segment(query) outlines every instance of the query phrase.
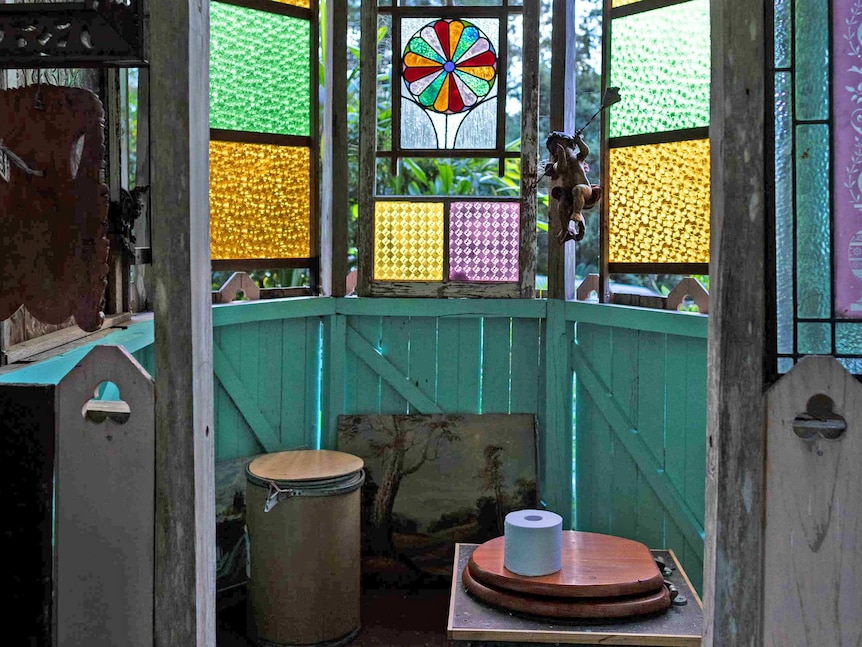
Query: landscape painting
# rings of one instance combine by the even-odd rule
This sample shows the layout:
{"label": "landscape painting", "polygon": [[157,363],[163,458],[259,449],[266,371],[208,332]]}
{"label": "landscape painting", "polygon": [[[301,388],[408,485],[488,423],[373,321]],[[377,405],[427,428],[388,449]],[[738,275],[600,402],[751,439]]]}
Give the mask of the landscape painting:
{"label": "landscape painting", "polygon": [[538,500],[535,420],[533,414],[469,414],[393,415],[369,414],[339,417],[338,449],[363,458],[366,466],[366,482],[362,489],[363,574],[366,579],[401,583],[421,579],[424,585],[436,581],[446,585],[450,579],[455,542],[480,543],[502,535],[505,515],[512,510],[536,507]]}

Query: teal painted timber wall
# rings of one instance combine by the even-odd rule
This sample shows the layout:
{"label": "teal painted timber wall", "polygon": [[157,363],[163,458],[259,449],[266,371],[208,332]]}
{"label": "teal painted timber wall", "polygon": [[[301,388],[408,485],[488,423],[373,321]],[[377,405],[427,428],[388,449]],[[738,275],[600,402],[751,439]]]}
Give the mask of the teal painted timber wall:
{"label": "teal painted timber wall", "polygon": [[[213,306],[214,381],[216,457],[218,461],[301,447],[335,448],[338,414],[379,413],[533,413],[538,420],[541,494],[547,507],[564,515],[567,527],[617,534],[675,550],[696,586],[700,587],[703,544],[707,320],[705,316],[575,302],[520,300],[303,298]],[[55,383],[73,367],[93,343],[60,356],[1,376],[0,381]],[[134,324],[97,342],[123,344],[151,374],[154,366],[152,321]]]}

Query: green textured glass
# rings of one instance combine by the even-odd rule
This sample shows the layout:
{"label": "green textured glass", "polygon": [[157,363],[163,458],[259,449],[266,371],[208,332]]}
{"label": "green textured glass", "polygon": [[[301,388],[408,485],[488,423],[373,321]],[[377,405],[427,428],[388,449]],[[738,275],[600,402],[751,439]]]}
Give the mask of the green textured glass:
{"label": "green textured glass", "polygon": [[801,120],[827,119],[829,115],[829,24],[828,16],[829,3],[822,0],[795,0],[795,24],[794,39],[796,74],[795,86],[796,94],[796,116]]}
{"label": "green textured glass", "polygon": [[684,3],[613,19],[610,61],[610,85],[621,87],[622,101],[610,109],[610,137],[614,137],[708,126],[710,109],[710,29],[708,0],[693,0]]}
{"label": "green textured glass", "polygon": [[838,354],[849,354],[858,355],[862,354],[862,323],[839,324],[836,324],[836,350]]}
{"label": "green textured glass", "polygon": [[790,34],[791,24],[791,0],[775,0],[774,19],[774,63],[776,68],[784,68],[790,66],[791,56],[791,38]]}
{"label": "green textured glass", "polygon": [[775,74],[775,212],[776,254],[777,340],[779,353],[792,353],[794,336],[793,323],[793,175],[793,162],[792,153],[793,135],[792,90],[790,73],[783,72]]}
{"label": "green textured glass", "polygon": [[831,271],[830,199],[829,126],[817,124],[797,126],[796,165],[797,182],[796,187],[797,249],[797,313],[800,318],[817,318],[828,319],[831,314],[830,305],[832,301],[830,275]]}
{"label": "green textured glass", "polygon": [[831,324],[827,323],[800,323],[798,326],[798,349],[801,354],[827,354],[831,353]]}
{"label": "green textured glass", "polygon": [[310,89],[310,21],[218,2],[211,2],[210,10],[210,128],[304,136],[310,135],[311,98]]}

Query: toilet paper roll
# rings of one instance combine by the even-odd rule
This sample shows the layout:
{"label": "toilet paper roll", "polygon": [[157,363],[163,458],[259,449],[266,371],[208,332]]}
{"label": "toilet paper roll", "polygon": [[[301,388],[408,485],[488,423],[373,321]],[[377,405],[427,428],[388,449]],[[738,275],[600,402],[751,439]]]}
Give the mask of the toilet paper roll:
{"label": "toilet paper roll", "polygon": [[526,576],[539,576],[552,574],[560,570],[562,565],[561,545],[562,535],[562,517],[555,513],[542,510],[521,510],[506,514],[504,530],[504,567],[514,573]]}

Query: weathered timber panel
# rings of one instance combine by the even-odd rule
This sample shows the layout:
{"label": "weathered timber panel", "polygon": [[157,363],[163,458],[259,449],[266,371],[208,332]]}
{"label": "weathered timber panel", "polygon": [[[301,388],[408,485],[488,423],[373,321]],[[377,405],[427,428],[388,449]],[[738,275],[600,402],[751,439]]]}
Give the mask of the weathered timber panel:
{"label": "weathered timber panel", "polygon": [[703,550],[705,443],[706,339],[581,323],[577,324],[576,362],[577,516],[579,529],[606,532],[642,541],[651,547],[671,548],[679,555],[696,588],[701,586]]}

